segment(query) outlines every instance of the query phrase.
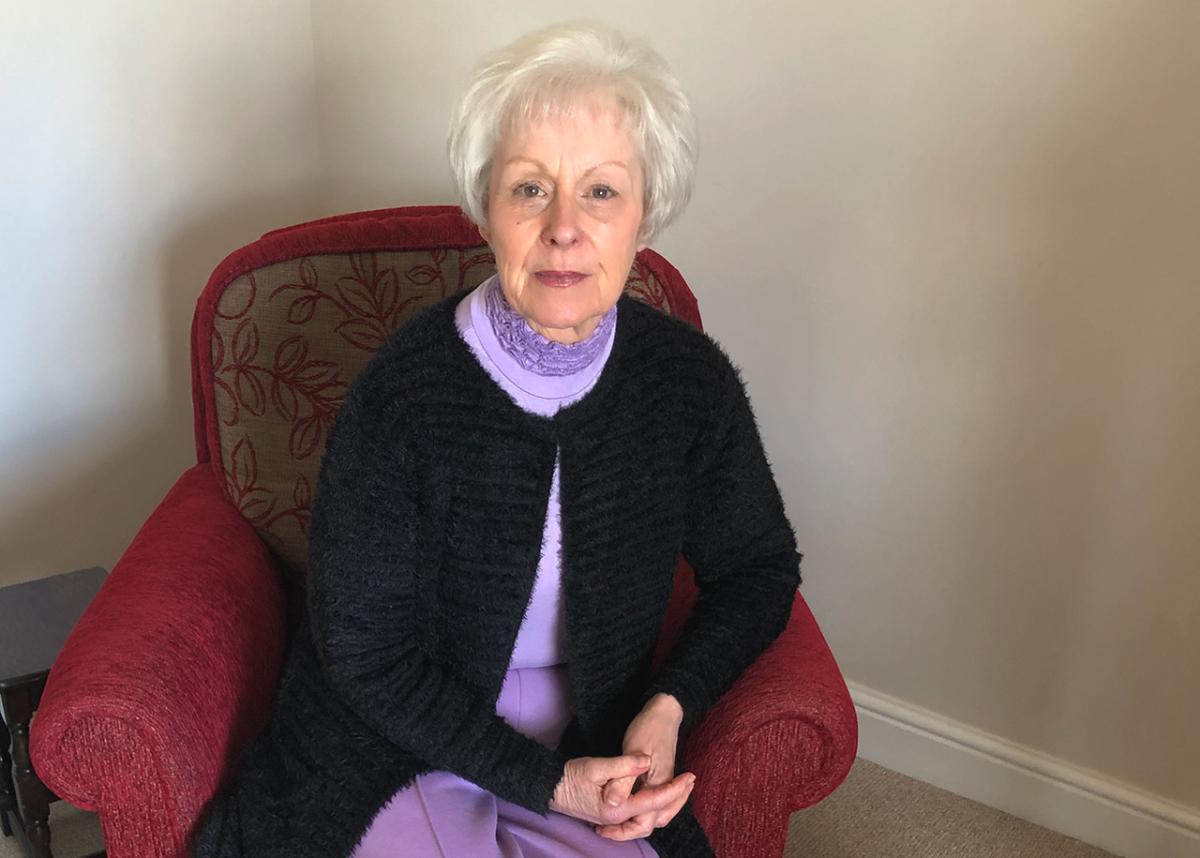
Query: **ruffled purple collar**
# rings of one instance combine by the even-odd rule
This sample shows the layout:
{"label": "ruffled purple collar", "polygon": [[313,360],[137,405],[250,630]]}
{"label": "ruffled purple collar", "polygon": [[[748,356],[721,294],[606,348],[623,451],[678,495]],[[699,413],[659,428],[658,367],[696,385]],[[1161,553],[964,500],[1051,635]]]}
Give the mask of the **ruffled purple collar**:
{"label": "ruffled purple collar", "polygon": [[485,286],[484,307],[494,333],[501,346],[523,369],[542,376],[566,376],[575,374],[591,365],[604,351],[616,321],[618,311],[615,305],[603,316],[593,332],[585,339],[576,343],[565,344],[552,341],[532,328],[524,317],[510,305],[503,293],[498,276],[494,276]]}

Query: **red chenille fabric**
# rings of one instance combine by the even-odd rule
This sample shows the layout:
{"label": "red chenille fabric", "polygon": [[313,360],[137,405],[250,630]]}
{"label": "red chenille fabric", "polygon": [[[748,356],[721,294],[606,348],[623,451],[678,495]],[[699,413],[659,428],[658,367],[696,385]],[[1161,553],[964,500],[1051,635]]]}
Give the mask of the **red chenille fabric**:
{"label": "red chenille fabric", "polygon": [[[192,330],[192,372],[197,457],[142,526],[69,637],[53,667],[31,729],[31,753],[38,775],[59,797],[98,814],[110,858],[183,858],[202,806],[230,776],[241,749],[266,725],[287,641],[286,580],[256,529],[231,498],[221,457],[210,342],[222,292],[233,280],[280,261],[318,255],[445,247],[476,248],[486,244],[456,206],[420,206],[343,214],[272,231],[228,256],[216,268],[198,302]],[[717,855],[727,858],[778,858],[783,852],[790,815],[827,797],[846,778],[857,753],[857,718],[844,678],[803,596],[797,592],[789,626],[696,726],[682,750],[684,766],[698,776],[693,808]],[[699,309],[681,274],[662,257],[648,249],[637,258],[664,285],[673,313],[700,328]],[[690,567],[681,558],[674,593],[655,656],[656,668],[680,631],[696,595]]]}

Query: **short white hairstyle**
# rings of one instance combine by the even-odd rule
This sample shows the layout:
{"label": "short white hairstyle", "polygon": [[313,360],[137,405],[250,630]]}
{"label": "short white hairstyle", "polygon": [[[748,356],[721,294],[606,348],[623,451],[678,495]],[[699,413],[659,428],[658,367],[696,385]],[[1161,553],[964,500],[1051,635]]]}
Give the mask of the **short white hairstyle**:
{"label": "short white hairstyle", "polygon": [[453,113],[446,147],[460,206],[473,222],[486,229],[492,163],[505,134],[523,122],[571,114],[596,96],[614,96],[641,158],[644,181],[643,217],[638,235],[639,243],[648,244],[682,213],[691,197],[698,153],[698,132],[689,99],[663,57],[641,40],[628,37],[610,26],[588,21],[572,21],[532,32],[483,58]]}

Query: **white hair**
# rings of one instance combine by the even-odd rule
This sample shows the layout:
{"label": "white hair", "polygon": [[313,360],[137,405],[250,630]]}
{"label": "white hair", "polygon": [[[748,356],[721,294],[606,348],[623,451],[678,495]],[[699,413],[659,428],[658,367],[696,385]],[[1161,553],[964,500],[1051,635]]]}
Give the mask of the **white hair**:
{"label": "white hair", "polygon": [[560,115],[569,115],[596,95],[614,95],[640,155],[644,180],[643,218],[637,238],[646,245],[683,212],[691,196],[698,152],[698,133],[689,100],[662,56],[642,40],[632,39],[605,24],[573,20],[532,32],[483,58],[453,113],[446,147],[460,205],[471,220],[486,229],[492,161],[505,134],[519,123]]}

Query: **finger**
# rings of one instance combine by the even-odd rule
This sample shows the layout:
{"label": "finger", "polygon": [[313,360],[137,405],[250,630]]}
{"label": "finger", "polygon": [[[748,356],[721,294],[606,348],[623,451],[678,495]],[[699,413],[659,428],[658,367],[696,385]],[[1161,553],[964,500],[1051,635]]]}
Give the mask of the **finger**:
{"label": "finger", "polygon": [[652,786],[668,783],[675,778],[674,766],[669,763],[665,769],[652,765],[650,770],[639,778],[642,783]]}
{"label": "finger", "polygon": [[632,816],[656,812],[670,806],[681,797],[686,798],[690,785],[695,779],[694,775],[688,774],[683,774],[667,784],[656,786],[646,786],[640,791],[631,795],[621,808],[626,811]]}
{"label": "finger", "polygon": [[654,827],[662,827],[668,824],[682,809],[690,797],[693,790],[689,788],[685,794],[677,799],[672,805],[665,809],[659,811],[654,823]]}
{"label": "finger", "polygon": [[610,780],[604,789],[604,799],[607,804],[615,806],[620,804],[630,796],[635,782],[638,776],[628,776]]}
{"label": "finger", "polygon": [[599,835],[612,840],[629,840],[644,837],[653,831],[655,826],[655,814],[649,813],[632,817],[623,823],[606,825],[598,825],[595,830]]}
{"label": "finger", "polygon": [[607,758],[595,758],[601,761],[599,768],[604,781],[639,775],[648,770],[652,761],[650,755],[640,754],[627,754],[619,757]]}
{"label": "finger", "polygon": [[653,814],[647,814],[644,816],[653,816],[651,823],[651,829],[664,827],[673,819],[675,818],[689,799],[695,786],[692,783],[678,799],[671,804]]}

